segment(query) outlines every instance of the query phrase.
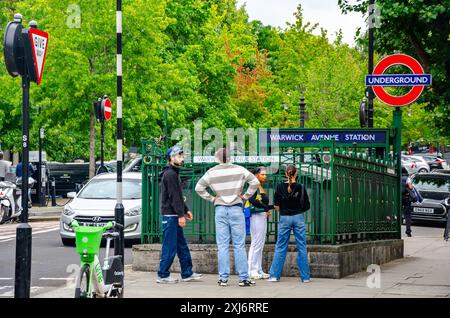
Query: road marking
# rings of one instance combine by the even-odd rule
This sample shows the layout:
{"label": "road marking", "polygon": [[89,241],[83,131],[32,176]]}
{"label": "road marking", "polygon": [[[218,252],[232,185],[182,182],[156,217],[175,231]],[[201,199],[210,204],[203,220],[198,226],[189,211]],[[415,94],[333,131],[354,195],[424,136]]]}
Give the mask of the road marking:
{"label": "road marking", "polygon": [[[55,231],[59,229],[59,226],[55,226],[57,227],[48,228],[50,229],[40,230],[40,229],[34,232],[32,232],[32,235],[42,234],[45,233]],[[15,239],[16,235],[16,233],[8,235],[0,236],[0,243],[8,241],[12,239]]]}
{"label": "road marking", "polygon": [[[3,293],[0,293],[0,297],[14,297],[14,292],[13,286],[2,286],[4,287],[0,287],[0,291],[3,288],[12,288],[13,290],[8,291]],[[42,289],[46,288],[47,287],[36,286],[32,286],[30,289],[30,294],[35,293],[39,290]]]}
{"label": "road marking", "polygon": [[13,278],[0,278],[0,282],[2,280],[13,280]]}

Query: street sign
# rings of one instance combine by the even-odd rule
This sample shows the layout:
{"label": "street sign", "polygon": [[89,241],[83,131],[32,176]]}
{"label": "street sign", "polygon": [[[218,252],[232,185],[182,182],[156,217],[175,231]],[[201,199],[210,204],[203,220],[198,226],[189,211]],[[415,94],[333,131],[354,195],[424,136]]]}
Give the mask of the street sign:
{"label": "street sign", "polygon": [[48,43],[48,33],[42,31],[35,28],[30,28],[29,31],[31,42],[31,46],[33,55],[35,70],[37,77],[37,84],[39,85],[41,81],[44,67]]}
{"label": "street sign", "polygon": [[112,106],[111,102],[109,98],[107,98],[102,100],[102,108],[105,120],[109,121],[111,117],[112,113]]}
{"label": "street sign", "polygon": [[259,134],[259,143],[278,143],[280,147],[302,147],[307,145],[311,146],[319,144],[322,140],[330,140],[342,145],[365,147],[378,145],[383,147],[388,141],[388,131],[385,129],[329,129],[280,129],[276,130],[264,129],[260,129]]}
{"label": "street sign", "polygon": [[[395,54],[383,58],[376,66],[371,75],[366,75],[366,86],[372,86],[373,91],[378,98],[387,105],[398,107],[405,106],[414,102],[421,94],[425,86],[431,85],[432,78],[430,74],[425,74],[423,69],[419,62],[410,56],[403,54]],[[412,89],[406,94],[402,96],[393,96],[385,91],[384,86],[412,86]],[[384,72],[390,67],[396,65],[403,65],[409,68],[413,74],[384,75]]]}

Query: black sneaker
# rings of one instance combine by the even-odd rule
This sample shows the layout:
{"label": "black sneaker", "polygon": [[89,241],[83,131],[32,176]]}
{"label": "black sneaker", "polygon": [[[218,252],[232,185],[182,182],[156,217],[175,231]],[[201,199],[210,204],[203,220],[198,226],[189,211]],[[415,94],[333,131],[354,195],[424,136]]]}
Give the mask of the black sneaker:
{"label": "black sneaker", "polygon": [[223,287],[228,286],[228,281],[226,280],[219,279],[218,284],[220,286],[225,286]]}
{"label": "black sneaker", "polygon": [[242,287],[247,287],[252,286],[256,284],[254,281],[246,280],[242,280],[240,281],[239,282],[239,286]]}
{"label": "black sneaker", "polygon": [[412,237],[411,233],[406,233],[407,237]]}

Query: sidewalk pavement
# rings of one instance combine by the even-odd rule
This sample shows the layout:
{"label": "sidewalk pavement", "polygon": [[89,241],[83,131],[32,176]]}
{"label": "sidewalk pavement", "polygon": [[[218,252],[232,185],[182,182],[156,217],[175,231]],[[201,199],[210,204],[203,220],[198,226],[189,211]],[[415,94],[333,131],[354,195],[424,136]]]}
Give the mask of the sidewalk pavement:
{"label": "sidewalk pavement", "polygon": [[48,206],[41,207],[38,203],[33,203],[33,207],[28,209],[29,217],[29,222],[55,221],[59,221],[64,205],[70,201],[66,198],[56,198],[56,206],[52,206],[51,199],[48,203]]}
{"label": "sidewalk pavement", "polygon": [[[126,267],[125,276],[125,298],[280,298],[303,298],[307,297],[324,298],[380,298],[443,297],[450,298],[450,242],[443,241],[442,234],[443,229],[437,229],[431,233],[418,229],[412,238],[404,237],[405,243],[405,257],[381,266],[378,289],[377,284],[376,273],[362,272],[348,276],[342,279],[325,279],[313,278],[310,283],[300,283],[299,278],[289,277],[282,277],[281,281],[275,283],[264,280],[256,280],[256,286],[243,288],[238,286],[238,276],[231,276],[228,287],[218,287],[217,282],[217,275],[207,274],[201,281],[183,282],[176,284],[161,285],[156,283],[156,272],[133,272],[130,265]],[[41,294],[32,296],[38,298],[73,297],[74,286],[60,288]],[[179,277],[178,273],[173,273],[174,277]]]}

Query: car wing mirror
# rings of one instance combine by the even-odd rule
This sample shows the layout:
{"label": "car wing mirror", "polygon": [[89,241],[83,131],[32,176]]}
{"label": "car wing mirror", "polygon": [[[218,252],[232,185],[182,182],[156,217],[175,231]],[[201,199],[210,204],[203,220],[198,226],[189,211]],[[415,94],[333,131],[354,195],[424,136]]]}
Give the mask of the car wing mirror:
{"label": "car wing mirror", "polygon": [[67,198],[69,198],[74,199],[76,195],[76,192],[70,192],[68,193],[67,194]]}

